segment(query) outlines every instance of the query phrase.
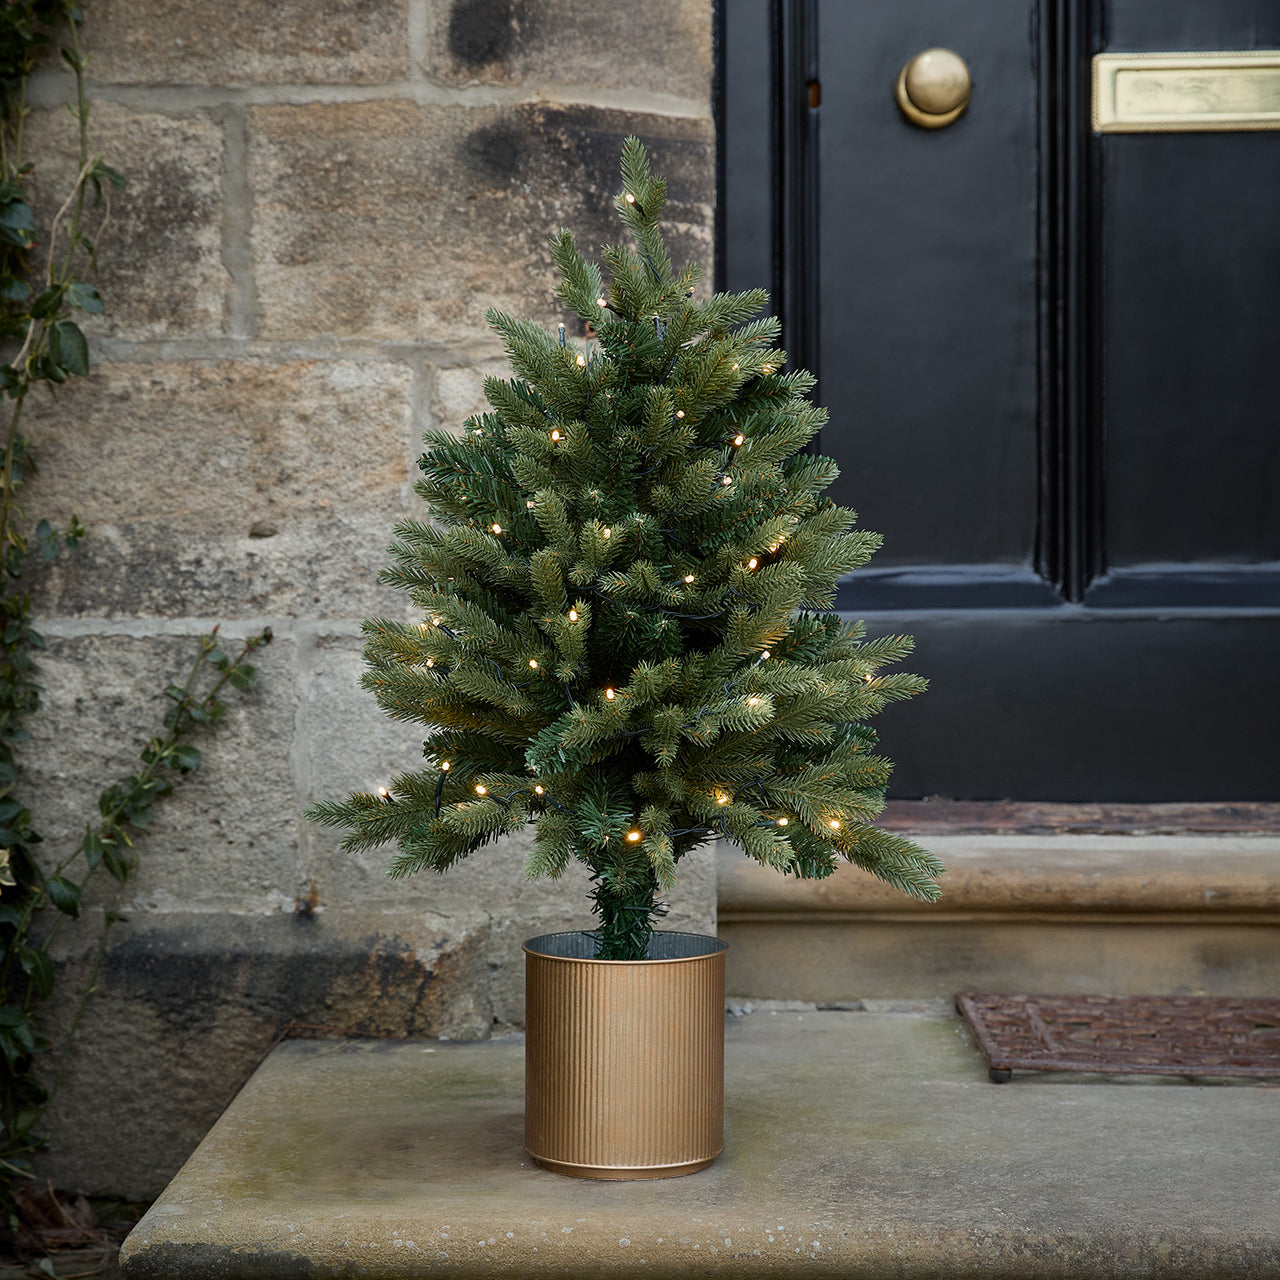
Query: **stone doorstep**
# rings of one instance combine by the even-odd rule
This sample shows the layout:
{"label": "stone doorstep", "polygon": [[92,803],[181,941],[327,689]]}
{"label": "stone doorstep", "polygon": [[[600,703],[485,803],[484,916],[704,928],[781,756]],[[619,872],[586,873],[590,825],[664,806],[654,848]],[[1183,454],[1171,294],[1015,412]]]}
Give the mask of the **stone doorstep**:
{"label": "stone doorstep", "polygon": [[787,879],[726,849],[718,859],[718,932],[729,944],[727,981],[731,994],[839,1003],[864,997],[943,997],[961,990],[1080,994],[1273,994],[1280,986],[1280,835],[1081,836],[976,835],[915,837],[947,865],[940,902],[917,902],[849,865],[821,882]]}
{"label": "stone doorstep", "polygon": [[795,1272],[821,1277],[982,1277],[1005,1280],[1140,1276],[1153,1280],[1201,1280],[1225,1276],[1280,1277],[1280,1088],[1023,1077],[992,1086],[965,1026],[945,1013],[790,1012],[774,1009],[729,1020],[726,1047],[726,1148],[710,1170],[681,1179],[626,1183],[569,1179],[539,1169],[522,1150],[523,1045],[517,1040],[474,1043],[291,1040],[273,1051],[125,1243],[120,1260],[129,1280],[350,1276],[746,1276]]}
{"label": "stone doorstep", "polygon": [[1163,913],[1217,919],[1265,916],[1280,922],[1280,835],[1208,836],[1131,836],[921,835],[912,838],[938,856],[948,869],[941,882],[943,897],[938,903],[920,903],[848,864],[825,880],[799,881],[781,876],[722,844],[718,854],[718,911],[721,922],[796,916],[938,920],[1000,914],[1062,916],[1079,913],[1150,915]]}

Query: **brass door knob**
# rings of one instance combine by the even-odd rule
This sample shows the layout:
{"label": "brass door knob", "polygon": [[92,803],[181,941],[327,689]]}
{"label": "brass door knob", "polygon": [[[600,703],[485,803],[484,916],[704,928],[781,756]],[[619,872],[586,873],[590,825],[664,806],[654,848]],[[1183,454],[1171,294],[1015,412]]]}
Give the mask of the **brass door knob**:
{"label": "brass door knob", "polygon": [[897,80],[896,95],[898,105],[909,120],[923,128],[936,129],[950,124],[965,110],[971,95],[972,83],[968,67],[959,55],[945,48],[930,48],[921,52],[904,65]]}

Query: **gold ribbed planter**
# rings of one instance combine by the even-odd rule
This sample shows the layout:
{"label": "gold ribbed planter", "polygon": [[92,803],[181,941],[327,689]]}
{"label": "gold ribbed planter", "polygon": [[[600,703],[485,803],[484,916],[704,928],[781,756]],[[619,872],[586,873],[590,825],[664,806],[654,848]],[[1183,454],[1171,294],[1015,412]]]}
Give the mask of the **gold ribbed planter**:
{"label": "gold ribbed planter", "polygon": [[583,933],[549,934],[526,941],[526,1150],[542,1166],[572,1176],[617,1179],[669,1177],[692,1173],[709,1166],[723,1148],[724,942],[701,935],[655,932],[647,959],[639,961],[597,960],[594,940]]}

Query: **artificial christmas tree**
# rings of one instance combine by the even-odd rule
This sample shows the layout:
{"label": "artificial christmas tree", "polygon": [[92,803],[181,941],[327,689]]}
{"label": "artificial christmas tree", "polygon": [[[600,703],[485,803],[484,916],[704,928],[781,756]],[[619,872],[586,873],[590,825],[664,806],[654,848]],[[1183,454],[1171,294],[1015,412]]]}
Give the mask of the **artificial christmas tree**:
{"label": "artificial christmas tree", "polygon": [[674,271],[659,227],[666,193],[637,138],[624,143],[618,212],[636,245],[605,248],[608,284],[562,229],[551,246],[562,277],[556,294],[594,337],[584,345],[493,310],[486,317],[505,342],[514,377],[484,384],[492,411],[464,423],[464,434],[427,432],[418,489],[436,520],[401,524],[383,580],[403,589],[422,612],[421,623],[368,620],[365,682],[387,715],[428,725],[425,768],[395,777],[383,792],[312,805],[311,818],[347,829],[350,850],[397,842],[391,875],[445,869],[487,843],[532,821],[537,829],[527,874],[557,876],[576,858],[591,870],[599,959],[643,959],[681,858],[710,839],[723,838],[766,865],[803,878],[824,877],[845,859],[917,897],[936,899],[939,862],[907,839],[873,827],[892,767],[864,722],[888,702],[918,694],[926,685],[917,675],[877,673],[911,651],[909,637],[862,640],[862,630],[828,611],[839,579],[868,560],[882,539],[854,529],[855,514],[820,496],[838,473],[833,460],[802,451],[826,419],[806,397],[815,381],[804,371],[785,372],[776,318],[755,318],[768,300],[763,290],[694,299],[698,267]]}

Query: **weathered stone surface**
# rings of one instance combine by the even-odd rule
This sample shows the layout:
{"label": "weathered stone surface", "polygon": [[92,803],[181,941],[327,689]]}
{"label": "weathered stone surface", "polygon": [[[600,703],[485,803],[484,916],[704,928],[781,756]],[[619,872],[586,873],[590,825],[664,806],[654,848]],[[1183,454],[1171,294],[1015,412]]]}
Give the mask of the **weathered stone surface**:
{"label": "weathered stone surface", "polygon": [[428,61],[430,75],[450,83],[538,83],[623,88],[628,90],[668,93],[702,102],[710,114],[711,74],[711,5],[704,0],[643,0],[639,3],[595,8],[588,13],[572,0],[454,0],[450,5],[439,4]]}
{"label": "weathered stone surface", "polygon": [[435,371],[431,410],[434,421],[438,426],[451,430],[460,431],[461,425],[471,416],[490,411],[482,389],[486,377],[508,378],[512,376],[509,364],[505,359],[496,359],[473,364],[444,366]]}
{"label": "weathered stone surface", "polygon": [[45,614],[356,617],[396,607],[395,594],[375,581],[394,522],[406,511],[411,373],[404,364],[301,360],[283,364],[246,358],[238,361],[105,365],[62,389],[55,405],[42,396],[23,421],[40,457],[41,473],[26,497],[27,510],[61,522],[78,511],[92,532],[78,552],[56,563],[39,592],[38,609]]}
{"label": "weathered stone surface", "polygon": [[729,943],[726,984],[735,995],[842,1002],[870,997],[950,997],[960,991],[1032,991],[1064,993],[1267,995],[1280,986],[1280,836],[1115,837],[933,836],[922,840],[948,866],[940,902],[929,904],[906,898],[851,866],[818,883],[780,878],[726,849],[720,861],[720,933]]}
{"label": "weathered stone surface", "polygon": [[[478,1034],[475,1000],[485,977],[484,937],[457,921],[446,939],[412,916],[370,912],[259,915],[130,911],[126,922],[116,925],[57,1102],[47,1121],[51,1142],[39,1174],[62,1186],[147,1200],[159,1194],[286,1025],[376,1036],[416,1034],[453,1037]],[[79,991],[86,981],[97,932],[96,913],[58,939],[59,1003],[43,1012],[44,1029],[60,1046]],[[488,1013],[478,1030],[489,1032]]]}
{"label": "weathered stone surface", "polygon": [[[157,801],[148,831],[136,837],[138,867],[124,894],[124,909],[144,913],[177,909],[272,911],[292,906],[299,887],[298,821],[289,764],[289,739],[295,716],[294,656],[290,642],[279,639],[257,652],[258,684],[250,692],[225,691],[226,713],[216,729],[198,731],[189,741],[202,752],[202,767],[175,785],[174,793]],[[88,821],[98,821],[98,793],[142,767],[138,755],[152,736],[163,734],[163,716],[172,703],[162,692],[168,684],[183,684],[197,649],[197,637],[90,636],[52,640],[40,659],[41,709],[30,721],[32,739],[20,756],[26,786],[50,862],[76,849]],[[99,871],[94,899],[109,902],[115,882]],[[222,642],[233,653],[239,650],[229,634]]]}
{"label": "weathered stone surface", "polygon": [[[124,191],[109,190],[109,220],[99,242],[97,282],[106,307],[101,317],[79,317],[87,332],[145,339],[223,333],[230,279],[222,261],[222,192],[223,138],[221,126],[205,112],[174,115],[135,111],[113,102],[95,101],[91,107],[90,148],[127,177]],[[76,123],[64,107],[33,112],[27,124],[27,153],[38,158],[36,212],[43,239],[57,209],[70,192],[79,168]],[[89,207],[83,216],[91,238],[103,212]]]}
{"label": "weathered stone surface", "polygon": [[1235,916],[1242,912],[1280,912],[1280,836],[1100,836],[948,835],[938,833],[912,837],[939,856],[947,869],[939,881],[943,896],[936,904],[924,904],[847,863],[826,879],[801,881],[780,877],[747,857],[726,855],[719,868],[721,902],[727,910],[747,912],[944,914],[959,911],[1062,913],[1186,911]]}
{"label": "weathered stone surface", "polygon": [[274,1051],[126,1243],[120,1256],[128,1279],[373,1275],[402,1278],[447,1274],[466,1277],[780,1275],[852,1278],[1031,1280],[1192,1280],[1280,1276],[1280,1163],[1273,1137],[1277,1095],[1273,1088],[1020,1081],[994,1087],[966,1030],[953,1016],[808,1011],[751,1014],[726,1025],[725,1153],[707,1170],[690,1177],[627,1183],[568,1178],[537,1168],[522,1150],[523,1052],[518,1042],[479,1045],[287,1043]]}
{"label": "weathered stone surface", "polygon": [[407,0],[327,0],[323,6],[292,0],[265,5],[255,0],[220,0],[216,5],[195,0],[103,0],[88,11],[84,41],[94,50],[93,77],[114,84],[226,85],[292,83],[369,84],[402,77],[409,69]]}
{"label": "weathered stone surface", "polygon": [[489,305],[554,323],[560,316],[552,294],[556,276],[546,243],[560,226],[570,226],[587,252],[622,235],[612,203],[618,185],[617,166],[622,138],[633,131],[651,144],[655,165],[668,177],[675,261],[698,260],[709,270],[714,187],[712,126],[709,121],[540,104],[467,109],[395,101],[256,107],[250,114],[250,175],[254,194],[253,249],[263,336],[278,338],[338,334],[454,345],[493,338],[482,317]]}

